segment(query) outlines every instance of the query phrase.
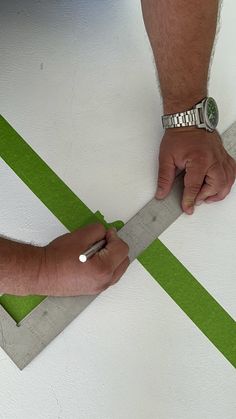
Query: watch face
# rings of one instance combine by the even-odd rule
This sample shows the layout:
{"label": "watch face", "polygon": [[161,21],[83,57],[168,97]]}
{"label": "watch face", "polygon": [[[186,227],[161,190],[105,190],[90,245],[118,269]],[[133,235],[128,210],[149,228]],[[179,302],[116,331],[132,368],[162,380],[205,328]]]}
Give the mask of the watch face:
{"label": "watch face", "polygon": [[219,116],[217,104],[213,98],[210,97],[206,99],[205,108],[205,113],[206,125],[212,130],[214,130],[216,127],[218,122]]}

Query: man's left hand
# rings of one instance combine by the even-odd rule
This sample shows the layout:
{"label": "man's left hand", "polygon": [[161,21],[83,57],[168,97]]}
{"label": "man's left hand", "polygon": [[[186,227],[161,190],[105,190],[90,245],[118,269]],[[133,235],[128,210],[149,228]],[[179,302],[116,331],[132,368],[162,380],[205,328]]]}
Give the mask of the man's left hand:
{"label": "man's left hand", "polygon": [[192,214],[194,210],[194,205],[199,205],[204,201],[208,203],[218,201],[223,199],[228,195],[235,180],[236,174],[236,163],[224,148],[220,136],[217,131],[211,132],[201,129],[193,127],[179,128],[167,129],[164,135],[160,146],[159,161],[158,186],[155,197],[159,199],[165,198],[171,190],[176,174],[176,169],[185,170],[184,183],[184,190],[182,202],[183,211],[188,214]]}

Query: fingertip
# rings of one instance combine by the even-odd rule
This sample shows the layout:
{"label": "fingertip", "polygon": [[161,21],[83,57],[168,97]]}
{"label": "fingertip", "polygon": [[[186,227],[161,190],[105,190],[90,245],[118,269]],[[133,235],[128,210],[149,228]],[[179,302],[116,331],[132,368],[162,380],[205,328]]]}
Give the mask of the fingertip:
{"label": "fingertip", "polygon": [[194,211],[194,207],[190,207],[186,209],[186,213],[189,215],[192,215]]}
{"label": "fingertip", "polygon": [[118,237],[116,228],[112,226],[113,227],[111,227],[107,230],[106,235],[108,240],[117,239]]}
{"label": "fingertip", "polygon": [[188,215],[192,215],[194,211],[194,206],[192,206],[188,205],[188,206],[184,203],[183,202],[182,207],[183,211]]}
{"label": "fingertip", "polygon": [[173,161],[168,158],[164,157],[160,155],[159,160],[159,165],[157,181],[157,187],[155,197],[158,199],[164,199],[169,193],[173,185],[175,178],[175,173],[176,169],[175,165]]}
{"label": "fingertip", "polygon": [[200,201],[196,201],[195,205],[198,206],[203,205],[201,204],[205,201],[202,200],[198,200]]}
{"label": "fingertip", "polygon": [[163,199],[167,196],[169,191],[167,191],[160,187],[159,186],[156,192],[155,197],[158,199]]}
{"label": "fingertip", "polygon": [[99,233],[103,235],[106,234],[106,229],[104,225],[101,223],[99,222],[95,222],[91,224],[88,226],[95,227],[98,229]]}
{"label": "fingertip", "polygon": [[158,188],[156,192],[155,197],[158,199],[162,199],[163,195],[163,189],[162,188]]}
{"label": "fingertip", "polygon": [[110,228],[111,234],[115,234],[117,237],[117,231],[116,227],[113,226]]}

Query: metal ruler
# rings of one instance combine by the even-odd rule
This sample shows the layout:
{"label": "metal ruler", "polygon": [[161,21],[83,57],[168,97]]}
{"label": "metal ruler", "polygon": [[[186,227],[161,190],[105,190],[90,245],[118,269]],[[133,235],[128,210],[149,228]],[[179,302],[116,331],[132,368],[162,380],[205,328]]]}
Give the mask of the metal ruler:
{"label": "metal ruler", "polygon": [[[131,261],[138,257],[140,253],[144,250],[181,215],[183,211],[181,207],[181,203],[183,191],[183,182],[184,174],[182,171],[176,178],[172,189],[169,195],[163,200],[152,199],[117,232],[118,236],[128,244],[130,248],[129,253],[129,257]],[[236,122],[226,131],[222,137],[224,143],[224,147],[233,158],[236,159]]]}
{"label": "metal ruler", "polygon": [[[13,319],[0,304],[0,345],[7,353],[19,368],[22,369],[45,347],[76,317],[97,297],[93,296],[65,297],[49,297],[44,300],[28,315],[17,325]],[[130,245],[129,255],[131,262],[144,250],[168,227],[182,214],[181,204],[183,188],[183,174],[180,174],[175,180],[174,185],[168,197],[164,200],[160,201],[153,198],[133,217],[118,231],[119,237]],[[222,136],[225,147],[232,157],[236,158],[236,122]]]}
{"label": "metal ruler", "polygon": [[176,178],[171,192],[165,200],[158,200],[155,198],[152,199],[134,216],[117,232],[118,236],[129,245],[129,257],[131,262],[139,256],[141,252],[147,248],[162,232],[182,214],[181,201],[183,190],[183,180],[184,174],[180,173]]}

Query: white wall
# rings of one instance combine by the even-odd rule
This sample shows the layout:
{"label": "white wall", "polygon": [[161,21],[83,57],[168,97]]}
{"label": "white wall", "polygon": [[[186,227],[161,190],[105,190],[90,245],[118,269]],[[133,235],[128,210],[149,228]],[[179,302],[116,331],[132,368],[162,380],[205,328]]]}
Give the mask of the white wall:
{"label": "white wall", "polygon": [[[139,0],[121,1],[13,1],[1,0],[0,5],[0,95],[1,113],[54,170],[93,211],[101,210],[108,221],[121,219],[125,222],[154,195],[156,183],[156,161],[162,130],[160,121],[161,105],[151,53],[143,25]],[[119,282],[101,295],[21,373],[4,352],[0,350],[0,419],[50,419],[233,419],[235,415],[235,398],[236,382],[233,368],[136,260]],[[234,253],[236,232],[235,189],[224,202],[198,208],[193,216],[182,216],[161,236],[162,240],[231,315],[235,316],[234,296],[236,263]],[[1,159],[0,172],[0,232],[15,238],[40,244],[46,243],[66,230]],[[210,92],[219,102],[221,115],[220,130],[226,129],[236,118],[235,79],[236,59],[233,48],[236,33],[234,23],[235,1],[224,1],[222,12],[222,23],[212,68]]]}

